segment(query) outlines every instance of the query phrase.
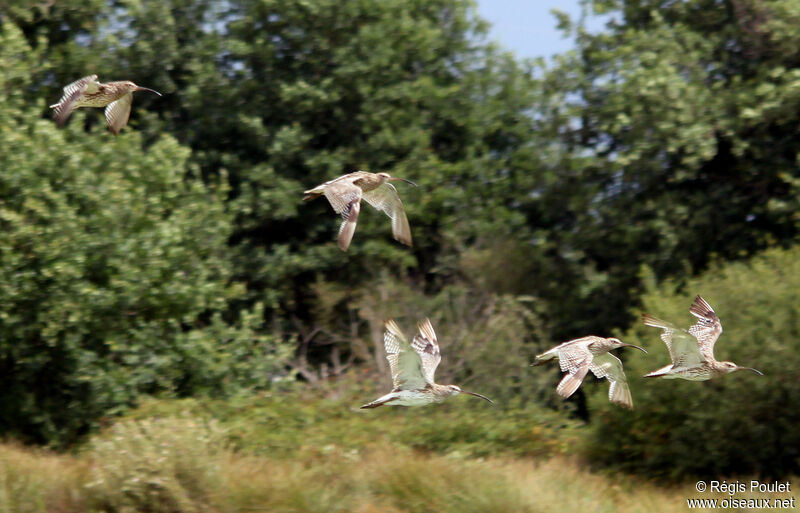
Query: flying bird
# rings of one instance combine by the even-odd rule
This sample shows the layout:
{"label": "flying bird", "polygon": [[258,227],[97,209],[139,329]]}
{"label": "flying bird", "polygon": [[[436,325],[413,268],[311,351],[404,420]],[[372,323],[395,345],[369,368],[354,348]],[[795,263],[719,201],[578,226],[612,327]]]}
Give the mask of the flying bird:
{"label": "flying bird", "polygon": [[416,187],[415,183],[403,178],[392,177],[386,172],[375,173],[357,171],[339,177],[304,192],[304,202],[323,195],[327,198],[336,213],[340,214],[343,218],[338,237],[338,245],[344,252],[348,249],[356,228],[361,205],[362,198],[373,207],[386,213],[392,220],[392,229],[394,238],[405,245],[412,246],[412,239],[409,224],[401,201],[395,187],[387,181],[403,181]]}
{"label": "flying bird", "polygon": [[566,373],[556,388],[557,393],[565,399],[571,396],[580,386],[585,377],[590,369],[597,378],[606,378],[609,382],[609,401],[632,409],[633,404],[630,392],[624,372],[622,362],[608,351],[621,347],[632,347],[647,352],[641,347],[625,343],[616,338],[604,338],[596,336],[587,336],[581,338],[565,342],[537,356],[532,366],[538,366],[554,359],[558,359],[561,370]]}
{"label": "flying bird", "polygon": [[59,101],[49,107],[54,110],[54,117],[59,127],[63,126],[73,111],[81,107],[105,107],[105,115],[109,129],[114,135],[118,135],[121,130],[128,123],[134,91],[149,91],[161,96],[159,92],[152,89],[138,86],[130,81],[118,81],[102,83],[97,80],[97,75],[89,75],[74,82],[63,88],[63,95]]}
{"label": "flying bird", "polygon": [[642,313],[642,320],[645,325],[662,329],[661,338],[667,346],[672,360],[671,364],[649,373],[644,377],[659,377],[667,379],[679,378],[694,381],[702,381],[739,370],[749,370],[763,376],[763,373],[753,368],[739,366],[733,362],[716,360],[713,352],[715,343],[722,332],[722,327],[719,319],[712,308],[699,294],[688,311],[697,318],[697,322],[686,331],[646,313]]}
{"label": "flying bird", "polygon": [[449,396],[460,394],[467,394],[481,398],[493,404],[489,398],[479,394],[462,390],[458,385],[442,385],[434,383],[434,373],[441,360],[441,356],[436,335],[429,318],[418,323],[419,332],[415,335],[410,344],[395,322],[390,319],[385,322],[384,345],[387,359],[389,363],[394,387],[391,392],[361,407],[363,409],[375,408],[385,405],[416,406],[442,402]]}

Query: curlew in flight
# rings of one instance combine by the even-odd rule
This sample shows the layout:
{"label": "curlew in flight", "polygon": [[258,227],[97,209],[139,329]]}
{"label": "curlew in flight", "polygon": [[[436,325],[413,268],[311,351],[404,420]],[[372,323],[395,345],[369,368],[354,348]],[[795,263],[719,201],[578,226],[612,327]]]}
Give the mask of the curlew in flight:
{"label": "curlew in flight", "polygon": [[338,236],[338,245],[344,252],[348,249],[357,224],[362,198],[377,209],[387,214],[392,220],[392,229],[394,238],[404,244],[411,246],[412,242],[409,224],[401,201],[394,186],[385,182],[400,180],[416,186],[413,182],[404,178],[392,177],[387,173],[373,173],[362,171],[357,171],[339,177],[304,192],[304,202],[323,195],[327,198],[336,213],[342,215],[343,219]]}
{"label": "curlew in flight", "polygon": [[557,393],[565,399],[569,397],[578,389],[589,370],[598,378],[607,378],[610,383],[609,392],[609,401],[631,408],[634,406],[621,361],[608,351],[621,347],[632,347],[647,353],[643,348],[622,342],[616,338],[605,338],[594,336],[587,336],[581,338],[565,342],[541,354],[536,356],[536,362],[530,365],[535,366],[543,364],[554,359],[558,359],[561,370],[567,373],[559,383],[557,387]]}
{"label": "curlew in flight", "polygon": [[493,403],[489,398],[476,393],[465,391],[455,385],[442,385],[434,383],[434,373],[441,360],[438,342],[430,320],[426,319],[418,324],[419,331],[410,344],[395,322],[391,319],[385,322],[384,345],[387,359],[389,363],[394,387],[391,392],[361,407],[362,409],[375,408],[385,405],[416,406],[442,402],[451,395],[466,394],[478,397]]}
{"label": "curlew in flight", "polygon": [[646,313],[641,314],[644,325],[663,329],[661,336],[669,351],[672,360],[671,364],[645,375],[645,377],[661,377],[667,379],[679,378],[694,381],[702,381],[738,370],[750,370],[760,375],[764,373],[749,367],[742,367],[728,361],[717,361],[713,355],[714,344],[723,330],[719,319],[712,308],[699,294],[688,311],[699,320],[686,331]]}
{"label": "curlew in flight", "polygon": [[89,75],[74,82],[63,88],[63,95],[59,102],[50,106],[54,111],[54,117],[59,126],[63,126],[73,111],[81,107],[105,107],[105,115],[109,129],[114,135],[118,135],[121,130],[128,123],[134,91],[149,91],[161,96],[159,92],[152,89],[138,86],[130,81],[118,81],[103,83],[97,81],[97,75]]}

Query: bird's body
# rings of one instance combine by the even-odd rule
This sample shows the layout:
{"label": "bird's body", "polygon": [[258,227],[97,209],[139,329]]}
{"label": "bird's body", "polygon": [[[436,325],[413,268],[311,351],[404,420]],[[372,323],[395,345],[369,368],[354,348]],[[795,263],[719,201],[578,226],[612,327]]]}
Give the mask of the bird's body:
{"label": "bird's body", "polygon": [[128,122],[132,102],[133,92],[144,90],[162,95],[151,89],[138,86],[130,81],[118,81],[102,83],[97,80],[97,74],[81,78],[63,88],[63,95],[59,102],[50,106],[54,111],[54,116],[59,126],[63,125],[75,109],[82,107],[105,107],[105,116],[110,130],[117,135]]}
{"label": "bird's body", "polygon": [[361,407],[365,409],[369,408],[373,408],[384,405],[409,406],[420,406],[429,404],[442,402],[452,394],[447,390],[440,390],[441,385],[436,385],[435,387],[431,386],[420,390],[395,390]]}
{"label": "bird's body", "polygon": [[688,331],[678,328],[674,325],[648,314],[642,314],[642,320],[645,325],[662,329],[661,337],[670,352],[672,363],[644,376],[668,379],[683,379],[693,381],[703,381],[738,370],[749,370],[762,375],[758,370],[747,367],[741,367],[732,362],[716,360],[713,353],[714,345],[722,331],[721,323],[711,306],[698,294],[689,310],[698,320]]}
{"label": "bird's body", "polygon": [[338,177],[305,192],[304,202],[323,195],[327,198],[336,213],[341,215],[343,219],[338,238],[338,246],[345,252],[348,248],[356,228],[362,199],[370,203],[373,207],[386,213],[392,220],[392,229],[394,238],[404,244],[411,246],[412,242],[409,224],[401,201],[394,186],[386,182],[394,180],[401,180],[414,185],[413,182],[402,178],[392,177],[387,173],[373,173],[362,171],[358,171]]}
{"label": "bird's body", "polygon": [[479,397],[492,403],[487,397],[471,392],[464,391],[455,385],[442,385],[434,383],[434,373],[441,359],[437,337],[428,318],[418,324],[419,332],[410,343],[394,321],[390,319],[385,324],[384,345],[393,381],[393,391],[361,407],[363,409],[377,408],[384,405],[417,406],[441,402],[450,396],[462,393]]}
{"label": "bird's body", "polygon": [[621,361],[608,351],[620,347],[634,347],[646,353],[644,349],[630,344],[626,344],[615,338],[605,338],[594,336],[588,336],[563,343],[537,356],[534,365],[541,365],[554,359],[558,359],[561,370],[566,373],[557,387],[557,392],[565,399],[571,396],[580,386],[584,378],[590,370],[598,378],[605,378],[609,380],[609,401],[631,408],[633,403]]}
{"label": "bird's body", "polygon": [[692,367],[675,367],[671,364],[646,374],[645,377],[657,377],[665,379],[682,379],[692,381],[704,381],[727,372],[715,371],[712,367],[706,364],[702,364]]}

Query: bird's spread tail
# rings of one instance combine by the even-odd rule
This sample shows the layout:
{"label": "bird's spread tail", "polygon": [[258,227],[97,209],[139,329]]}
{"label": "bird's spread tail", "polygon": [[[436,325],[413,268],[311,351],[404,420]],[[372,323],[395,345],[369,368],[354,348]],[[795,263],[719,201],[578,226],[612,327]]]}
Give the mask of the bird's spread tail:
{"label": "bird's spread tail", "polygon": [[642,313],[641,318],[643,323],[647,326],[655,327],[663,329],[673,329],[672,325],[666,321],[657,318],[647,313]]}
{"label": "bird's spread tail", "polygon": [[304,191],[304,194],[303,201],[308,201],[316,198],[322,195],[323,194],[322,192],[315,189],[310,190]]}
{"label": "bird's spread tail", "polygon": [[381,399],[377,400],[361,406],[360,409],[371,409],[379,407],[384,405],[387,401],[388,400],[379,400]]}
{"label": "bird's spread tail", "polygon": [[643,377],[650,378],[655,378],[665,376],[672,369],[672,365],[668,365],[666,366],[651,372],[643,376]]}
{"label": "bird's spread tail", "polygon": [[371,402],[361,406],[360,409],[372,409],[377,408],[381,406],[386,405],[393,401],[397,399],[396,395],[392,393],[380,397],[377,399]]}
{"label": "bird's spread tail", "polygon": [[538,366],[543,365],[549,362],[555,358],[555,354],[547,352],[535,356],[535,361],[529,365],[532,366]]}

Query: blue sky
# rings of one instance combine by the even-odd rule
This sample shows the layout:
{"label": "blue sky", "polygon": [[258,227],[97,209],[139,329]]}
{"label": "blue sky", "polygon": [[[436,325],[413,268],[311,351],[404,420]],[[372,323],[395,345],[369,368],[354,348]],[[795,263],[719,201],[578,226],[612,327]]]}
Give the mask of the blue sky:
{"label": "blue sky", "polygon": [[569,50],[574,46],[571,39],[562,37],[562,33],[557,30],[555,17],[550,13],[550,9],[557,8],[567,13],[575,20],[580,14],[580,0],[478,0],[478,11],[481,17],[493,24],[489,38],[498,42],[506,49],[514,51],[518,57],[546,57]]}

